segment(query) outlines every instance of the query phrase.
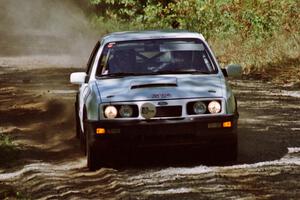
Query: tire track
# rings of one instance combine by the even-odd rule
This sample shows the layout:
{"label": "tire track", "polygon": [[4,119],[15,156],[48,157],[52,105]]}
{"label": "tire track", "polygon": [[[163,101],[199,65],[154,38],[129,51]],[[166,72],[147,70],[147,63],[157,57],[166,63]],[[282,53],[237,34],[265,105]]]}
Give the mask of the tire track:
{"label": "tire track", "polygon": [[[168,166],[159,164],[152,166],[130,166],[125,169],[103,168],[91,173],[87,170],[85,157],[80,153],[79,142],[74,139],[74,127],[72,110],[74,93],[68,92],[56,93],[50,91],[57,91],[57,85],[66,89],[75,90],[64,80],[71,70],[57,70],[41,69],[33,74],[36,76],[47,73],[49,74],[48,84],[42,84],[43,80],[35,80],[21,85],[13,80],[22,80],[22,76],[27,77],[32,73],[28,71],[14,73],[6,72],[2,75],[10,80],[10,84],[0,86],[0,95],[11,100],[1,104],[1,109],[5,111],[7,104],[10,110],[17,110],[22,106],[22,117],[27,120],[25,124],[21,119],[15,122],[13,113],[8,120],[2,112],[1,117],[7,121],[3,126],[6,134],[15,134],[19,143],[25,145],[21,150],[26,152],[22,155],[25,163],[16,161],[12,162],[9,168],[4,168],[0,173],[0,186],[8,190],[7,196],[15,199],[16,195],[11,191],[18,191],[23,198],[36,199],[177,199],[300,199],[300,120],[300,113],[299,98],[292,93],[287,93],[288,88],[281,88],[255,81],[240,80],[231,82],[238,97],[240,110],[239,145],[238,162],[228,165],[220,166],[197,163],[186,165],[184,159],[181,166],[169,164]],[[48,119],[45,126],[39,121],[40,115]],[[36,98],[36,95],[49,90],[43,97]],[[38,116],[31,117],[33,109]],[[23,102],[28,102],[25,106]]]}

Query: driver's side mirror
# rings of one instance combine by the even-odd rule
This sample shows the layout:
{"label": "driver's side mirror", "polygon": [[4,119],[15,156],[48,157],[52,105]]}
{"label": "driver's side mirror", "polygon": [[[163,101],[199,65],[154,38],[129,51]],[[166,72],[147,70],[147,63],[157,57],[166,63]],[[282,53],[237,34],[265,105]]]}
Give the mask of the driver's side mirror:
{"label": "driver's side mirror", "polygon": [[81,84],[85,83],[85,78],[86,80],[87,74],[84,72],[75,72],[71,74],[70,77],[70,82],[73,84],[77,84],[81,85]]}
{"label": "driver's side mirror", "polygon": [[222,71],[225,77],[241,77],[242,73],[242,69],[241,65],[235,64],[229,64],[231,65],[227,65],[223,70],[222,68]]}

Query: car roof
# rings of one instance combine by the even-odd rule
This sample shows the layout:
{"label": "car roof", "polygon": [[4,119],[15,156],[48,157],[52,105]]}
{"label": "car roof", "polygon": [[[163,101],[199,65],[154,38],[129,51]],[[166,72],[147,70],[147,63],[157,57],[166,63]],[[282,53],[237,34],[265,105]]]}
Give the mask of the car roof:
{"label": "car roof", "polygon": [[158,39],[169,38],[197,38],[202,40],[205,41],[204,37],[200,34],[195,32],[191,32],[183,30],[158,30],[154,31],[139,31],[133,32],[135,31],[121,32],[117,32],[109,34],[105,36],[100,40],[102,44],[105,44],[111,42],[129,41],[136,40]]}

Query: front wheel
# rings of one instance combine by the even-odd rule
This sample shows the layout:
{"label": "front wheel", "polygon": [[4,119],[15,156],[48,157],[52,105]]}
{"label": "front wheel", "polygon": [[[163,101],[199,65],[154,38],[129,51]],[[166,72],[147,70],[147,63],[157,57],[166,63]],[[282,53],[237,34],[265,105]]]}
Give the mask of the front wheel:
{"label": "front wheel", "polygon": [[75,119],[76,133],[76,138],[79,139],[80,139],[81,129],[80,124],[80,120],[78,116],[78,110],[76,102],[75,104]]}
{"label": "front wheel", "polygon": [[223,146],[218,150],[221,150],[220,155],[221,161],[231,162],[235,162],[237,160],[238,152],[238,142],[237,135],[232,138],[231,142]]}
{"label": "front wheel", "polygon": [[235,143],[231,144],[233,145],[227,146],[227,147],[224,152],[225,153],[224,157],[226,161],[231,161],[233,162],[237,160],[238,150],[238,144],[237,142]]}
{"label": "front wheel", "polygon": [[86,149],[87,155],[87,167],[88,167],[90,171],[95,171],[98,167],[98,162],[97,160],[95,151],[91,146],[87,145],[87,151]]}
{"label": "front wheel", "polygon": [[87,166],[90,171],[94,171],[102,167],[116,167],[121,166],[121,163],[118,163],[116,157],[117,156],[118,159],[121,153],[119,152],[116,153],[110,142],[105,140],[97,141],[93,141],[91,137],[93,133],[94,134],[89,126],[86,126],[86,133],[85,142],[87,161]]}
{"label": "front wheel", "polygon": [[87,163],[87,167],[88,167],[90,171],[95,171],[99,166],[98,156],[96,151],[92,144],[90,144],[89,139],[88,133],[87,132],[86,143],[86,149]]}

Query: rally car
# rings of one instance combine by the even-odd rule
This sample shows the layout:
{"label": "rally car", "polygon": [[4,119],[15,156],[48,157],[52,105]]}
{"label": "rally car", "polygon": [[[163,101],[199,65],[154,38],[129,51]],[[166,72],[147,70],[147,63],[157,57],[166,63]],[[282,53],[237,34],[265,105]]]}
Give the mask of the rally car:
{"label": "rally car", "polygon": [[242,68],[238,65],[230,65],[221,69],[212,51],[204,38],[201,34],[187,31],[142,31],[140,32],[120,32],[109,34],[98,41],[92,52],[88,62],[86,72],[76,72],[71,74],[70,79],[71,83],[80,85],[75,104],[76,120],[76,135],[80,139],[87,156],[87,166],[91,171],[105,165],[107,160],[117,158],[123,150],[128,148],[133,149],[153,147],[178,146],[200,146],[204,144],[223,148],[227,152],[227,159],[232,160],[236,159],[237,153],[237,131],[238,113],[236,100],[225,78],[229,76],[239,76]]}

